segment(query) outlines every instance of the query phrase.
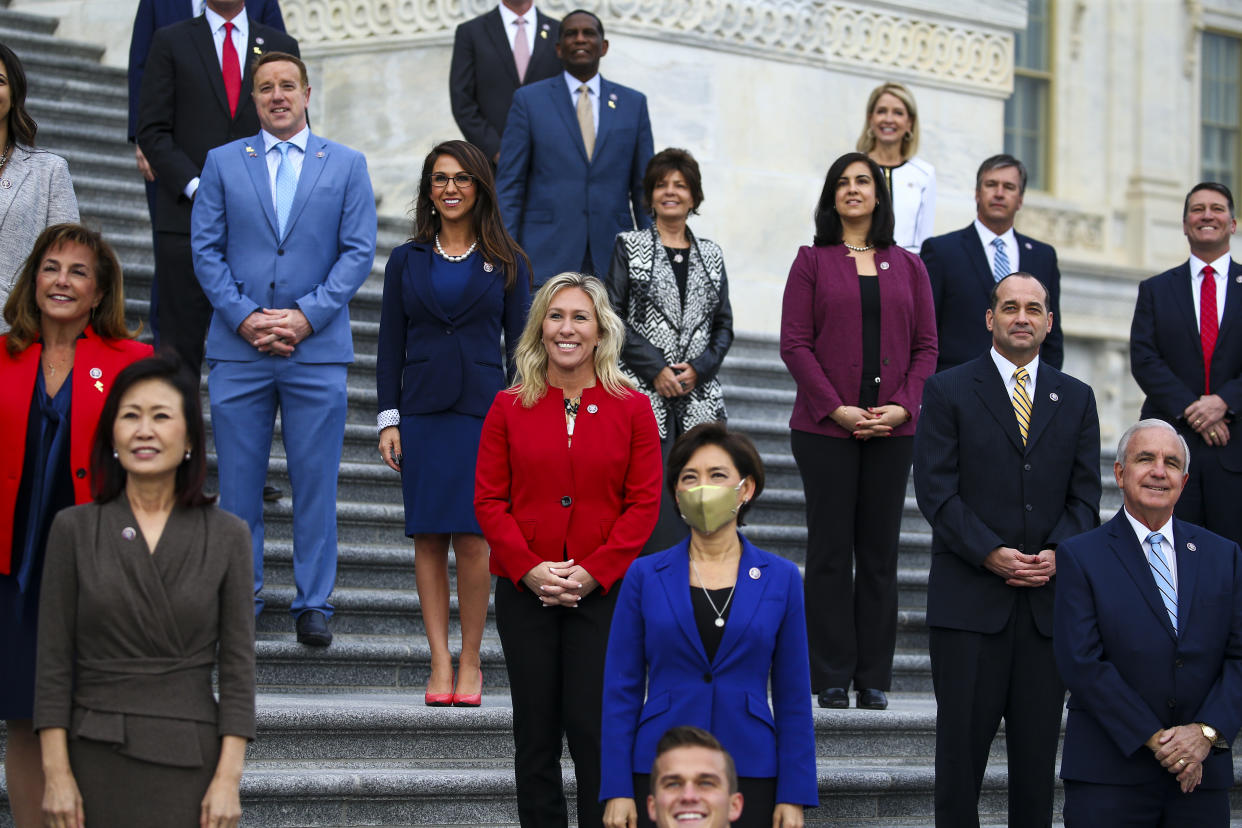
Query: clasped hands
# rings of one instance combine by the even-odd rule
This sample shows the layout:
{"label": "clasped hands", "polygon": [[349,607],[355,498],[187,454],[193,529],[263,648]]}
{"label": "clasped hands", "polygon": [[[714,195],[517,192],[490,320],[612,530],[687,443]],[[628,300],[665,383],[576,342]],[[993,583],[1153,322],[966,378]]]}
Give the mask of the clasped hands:
{"label": "clasped hands", "polygon": [[686,395],[693,391],[697,384],[697,371],[687,362],[671,364],[662,369],[653,380],[653,386],[660,395],[668,398]]}
{"label": "clasped hands", "polygon": [[830,416],[835,423],[851,433],[854,439],[867,440],[873,437],[889,436],[893,430],[909,420],[911,415],[904,407],[894,404],[864,408],[856,406],[843,405],[834,410]]}
{"label": "clasped hands", "polygon": [[1213,747],[1197,723],[1177,726],[1157,731],[1144,744],[1155,753],[1155,757],[1168,772],[1175,775],[1183,793],[1189,793],[1199,785],[1202,777],[1202,763]]}
{"label": "clasped hands", "polygon": [[267,309],[259,308],[246,317],[238,328],[238,334],[249,344],[261,352],[284,357],[290,356],[298,343],[304,340],[313,332],[310,324],[303,312],[299,308],[276,309]]}
{"label": "clasped hands", "polygon": [[1015,587],[1039,587],[1045,585],[1056,574],[1055,551],[1049,548],[1041,550],[1037,555],[1024,554],[1013,548],[1001,546],[993,549],[982,564],[989,570],[1004,579],[1007,585]]}
{"label": "clasped hands", "polygon": [[1229,440],[1228,406],[1220,396],[1207,393],[1187,407],[1183,413],[1184,419],[1204,440],[1209,446],[1225,446]]}
{"label": "clasped hands", "polygon": [[573,558],[565,561],[545,561],[534,567],[523,576],[522,581],[531,592],[536,595],[544,606],[559,606],[576,607],[582,598],[598,586],[598,582],[582,566],[575,564]]}

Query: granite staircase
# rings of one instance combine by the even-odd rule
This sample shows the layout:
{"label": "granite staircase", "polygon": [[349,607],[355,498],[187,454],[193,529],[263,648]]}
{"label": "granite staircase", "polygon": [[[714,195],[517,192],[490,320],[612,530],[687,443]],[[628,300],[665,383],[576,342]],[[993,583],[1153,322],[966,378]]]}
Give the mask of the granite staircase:
{"label": "granite staircase", "polygon": [[[382,220],[376,269],[350,305],[358,357],[349,374],[349,414],[340,472],[338,514],[340,554],[333,646],[321,650],[295,644],[288,608],[293,596],[290,487],[278,425],[268,477],[287,497],[267,507],[267,603],[256,634],[259,738],[251,745],[242,790],[245,826],[399,826],[516,825],[510,707],[503,659],[492,617],[483,643],[484,703],[478,710],[426,708],[421,697],[430,667],[415,587],[413,546],[404,536],[399,477],[378,460],[374,372],[384,257],[405,235],[403,220]],[[902,519],[899,641],[889,711],[814,711],[821,807],[806,813],[808,826],[931,825],[935,710],[926,645],[925,607],[931,536],[909,493]],[[124,262],[129,309],[135,320],[143,316],[153,269],[144,193],[126,137],[125,72],[100,65],[101,48],[55,37],[56,20],[12,11],[0,0],[0,38],[22,57],[30,80],[29,108],[40,124],[39,143],[67,157],[85,222],[104,231]],[[748,536],[760,546],[802,563],[806,538],[803,497],[786,426],[795,391],[770,335],[739,335],[721,373],[732,426],[753,436],[766,462],[768,488],[752,510]],[[1003,731],[994,748],[981,803],[984,823],[1003,824],[1007,810]],[[1104,514],[1114,512],[1120,501],[1107,473]],[[0,828],[12,825],[5,801],[0,801]],[[573,791],[573,769],[565,763],[566,789]],[[1242,824],[1242,800],[1235,799],[1235,824]],[[452,632],[458,631],[454,597]]]}

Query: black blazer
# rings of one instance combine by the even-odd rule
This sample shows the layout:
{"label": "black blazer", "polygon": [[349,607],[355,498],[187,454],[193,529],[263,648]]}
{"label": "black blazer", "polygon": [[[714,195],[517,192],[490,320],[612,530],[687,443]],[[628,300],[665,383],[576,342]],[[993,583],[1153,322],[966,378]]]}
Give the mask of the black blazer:
{"label": "black blazer", "polygon": [[184,196],[185,185],[200,175],[208,151],[231,141],[256,135],[261,127],[251,95],[252,81],[250,62],[264,51],[280,51],[299,55],[298,44],[291,36],[250,19],[241,92],[235,116],[230,117],[221,71],[210,28],[204,15],[159,29],[153,37],[141,85],[137,142],[155,171],[160,192],[155,219],[155,230],[189,234],[192,201]]}
{"label": "black blazer", "polygon": [[1010,616],[1018,588],[1028,590],[1036,626],[1046,637],[1052,634],[1055,579],[1042,588],[1011,587],[981,564],[997,546],[1008,546],[1030,555],[1098,525],[1101,492],[1099,421],[1091,387],[1041,361],[1037,374],[1028,444],[1023,448],[1010,398],[991,356],[987,353],[971,362],[932,376],[926,383],[914,447],[914,479],[919,508],[933,528],[932,561],[928,590],[927,625],[985,633],[1001,631]]}
{"label": "black blazer", "polygon": [[[925,240],[920,252],[929,276],[936,312],[939,341],[937,372],[970,361],[991,347],[991,335],[986,328],[985,319],[990,292],[995,282],[985,251],[973,222],[963,229]],[[1041,362],[1059,369],[1063,363],[1063,338],[1059,303],[1060,276],[1055,249],[1047,244],[1015,232],[1019,253],[1019,268],[1043,281],[1050,294],[1050,309],[1053,315],[1053,327],[1039,353]]]}
{"label": "black blazer", "polygon": [[[1131,331],[1130,348],[1132,375],[1146,395],[1141,411],[1142,418],[1154,417],[1170,422],[1189,440],[1194,431],[1181,419],[1185,408],[1201,396],[1205,390],[1201,341],[1193,303],[1189,261],[1140,283]],[[1222,465],[1232,471],[1242,472],[1242,428],[1237,413],[1242,411],[1242,324],[1238,318],[1242,310],[1242,264],[1231,261],[1226,286],[1225,306],[1211,365],[1211,392],[1221,397],[1233,413],[1230,440],[1219,452]]]}
{"label": "black blazer", "polygon": [[500,149],[501,138],[514,93],[521,86],[552,77],[563,71],[555,47],[559,32],[559,22],[537,10],[537,22],[526,34],[533,39],[533,49],[524,80],[519,82],[515,63],[499,9],[494,7],[491,11],[460,24],[456,30],[451,61],[449,89],[453,116],[466,140],[480,148],[489,159],[495,159]]}

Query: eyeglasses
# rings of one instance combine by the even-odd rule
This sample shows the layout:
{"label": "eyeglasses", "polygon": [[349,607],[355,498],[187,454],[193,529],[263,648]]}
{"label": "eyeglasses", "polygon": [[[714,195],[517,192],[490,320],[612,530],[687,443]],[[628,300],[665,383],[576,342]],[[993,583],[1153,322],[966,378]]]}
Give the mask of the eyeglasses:
{"label": "eyeglasses", "polygon": [[472,187],[475,181],[475,176],[464,172],[460,172],[452,176],[442,173],[432,173],[429,177],[432,187],[438,189],[442,189],[446,187],[450,180],[454,182],[458,189],[466,189]]}

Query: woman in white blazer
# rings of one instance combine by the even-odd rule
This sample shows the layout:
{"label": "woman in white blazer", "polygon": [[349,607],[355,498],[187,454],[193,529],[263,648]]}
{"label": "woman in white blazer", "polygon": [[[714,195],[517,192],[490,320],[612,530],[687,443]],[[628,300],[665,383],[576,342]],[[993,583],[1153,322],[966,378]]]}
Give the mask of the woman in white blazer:
{"label": "woman in white blazer", "polygon": [[917,254],[924,240],[933,234],[936,188],[934,166],[916,155],[919,141],[917,107],[913,96],[903,84],[889,82],[876,87],[869,96],[866,111],[866,123],[856,146],[857,150],[866,154],[880,165],[891,193],[894,216],[894,236],[897,245]]}

